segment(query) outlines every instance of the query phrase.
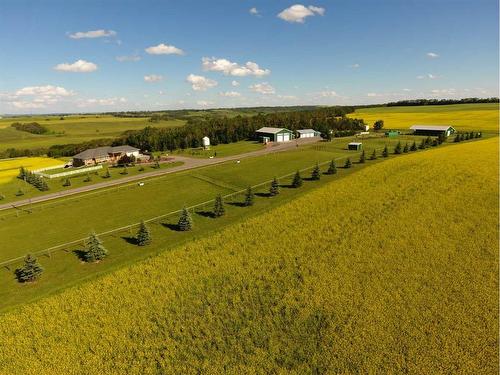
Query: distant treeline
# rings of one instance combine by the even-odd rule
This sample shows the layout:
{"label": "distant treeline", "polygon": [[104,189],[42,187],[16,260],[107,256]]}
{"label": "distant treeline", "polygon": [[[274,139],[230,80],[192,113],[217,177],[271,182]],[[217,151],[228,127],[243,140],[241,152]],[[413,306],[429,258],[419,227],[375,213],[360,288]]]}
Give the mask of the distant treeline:
{"label": "distant treeline", "polygon": [[11,126],[20,131],[22,131],[34,134],[44,134],[48,132],[48,130],[45,126],[41,125],[37,122],[25,123],[15,122],[11,124]]}
{"label": "distant treeline", "polygon": [[439,105],[462,104],[487,103],[499,103],[499,98],[491,97],[493,98],[475,98],[453,99],[423,99],[405,100],[394,102],[387,103],[385,106],[389,107],[394,106],[412,106],[435,105]]}
{"label": "distant treeline", "polygon": [[323,136],[330,137],[332,130],[334,137],[336,132],[347,131],[364,130],[365,124],[363,120],[347,118],[345,115],[354,111],[354,107],[325,107],[307,111],[285,112],[262,115],[216,118],[208,117],[202,119],[198,118],[190,119],[184,127],[174,128],[158,128],[148,127],[142,130],[126,132],[115,144],[127,144],[147,151],[169,151],[201,146],[201,140],[205,135],[210,138],[211,144],[216,145],[220,143],[230,143],[243,140],[256,139],[255,131],[262,127],[271,127],[286,128],[294,131],[299,129],[312,128],[321,132]]}

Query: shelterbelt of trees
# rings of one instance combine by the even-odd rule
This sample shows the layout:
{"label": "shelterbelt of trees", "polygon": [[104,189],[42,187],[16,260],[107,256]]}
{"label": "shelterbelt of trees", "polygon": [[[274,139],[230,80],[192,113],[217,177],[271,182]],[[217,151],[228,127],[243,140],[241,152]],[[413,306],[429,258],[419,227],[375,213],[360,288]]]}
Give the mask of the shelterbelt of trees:
{"label": "shelterbelt of trees", "polygon": [[345,115],[354,111],[354,107],[326,107],[312,110],[277,113],[263,115],[216,118],[212,117],[191,119],[184,127],[176,128],[154,128],[150,127],[137,131],[129,131],[116,143],[130,145],[145,150],[164,151],[201,146],[201,140],[204,136],[208,136],[212,144],[229,143],[250,139],[256,139],[255,131],[262,127],[269,127],[286,128],[293,131],[306,128],[312,128],[320,132],[325,137],[329,137],[331,132],[363,130],[365,125],[364,120],[344,117]]}

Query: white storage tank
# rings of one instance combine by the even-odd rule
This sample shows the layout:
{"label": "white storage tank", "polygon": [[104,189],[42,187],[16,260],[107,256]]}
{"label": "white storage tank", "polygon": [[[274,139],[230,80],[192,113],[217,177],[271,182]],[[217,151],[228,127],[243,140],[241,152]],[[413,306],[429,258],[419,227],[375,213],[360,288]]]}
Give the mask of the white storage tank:
{"label": "white storage tank", "polygon": [[210,141],[209,137],[206,136],[202,138],[202,143],[204,148],[206,149],[210,148]]}

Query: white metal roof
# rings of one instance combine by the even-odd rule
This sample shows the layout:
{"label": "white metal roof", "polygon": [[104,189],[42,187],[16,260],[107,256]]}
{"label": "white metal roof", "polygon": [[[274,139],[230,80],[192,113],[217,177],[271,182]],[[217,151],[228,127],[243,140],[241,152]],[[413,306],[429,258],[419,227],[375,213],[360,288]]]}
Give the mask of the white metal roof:
{"label": "white metal roof", "polygon": [[349,145],[362,145],[362,143],[360,142],[350,142]]}
{"label": "white metal roof", "polygon": [[283,130],[285,130],[289,131],[288,129],[282,128],[267,127],[263,127],[259,129],[255,132],[264,133],[268,133],[275,134]]}
{"label": "white metal roof", "polygon": [[302,130],[297,130],[297,132],[301,134],[304,133],[312,133],[317,132],[316,130],[312,129],[300,129]]}
{"label": "white metal roof", "polygon": [[410,127],[410,129],[415,130],[432,130],[445,131],[449,129],[450,128],[454,128],[450,125],[414,125]]}

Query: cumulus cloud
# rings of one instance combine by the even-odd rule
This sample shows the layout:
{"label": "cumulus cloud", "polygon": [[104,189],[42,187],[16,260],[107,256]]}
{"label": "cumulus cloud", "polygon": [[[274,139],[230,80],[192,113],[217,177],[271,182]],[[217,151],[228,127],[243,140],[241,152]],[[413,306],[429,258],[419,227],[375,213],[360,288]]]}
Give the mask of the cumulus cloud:
{"label": "cumulus cloud", "polygon": [[356,63],[349,66],[352,67],[350,68],[356,69],[360,67],[360,64]]}
{"label": "cumulus cloud", "polygon": [[260,13],[256,7],[251,7],[253,8],[250,8],[249,12],[251,15],[260,16]]}
{"label": "cumulus cloud", "polygon": [[239,86],[239,82],[234,80],[231,82],[231,84],[234,88],[235,87]]}
{"label": "cumulus cloud", "polygon": [[249,87],[252,91],[266,95],[273,94],[275,94],[275,88],[268,83],[266,82],[262,82],[264,83],[260,83],[249,86]]}
{"label": "cumulus cloud", "polygon": [[210,101],[200,100],[198,102],[197,100],[197,105],[204,107],[206,107],[213,104],[214,103]]}
{"label": "cumulus cloud", "polygon": [[145,49],[145,50],[148,54],[155,55],[171,55],[169,54],[183,55],[185,54],[183,50],[176,47],[172,45],[167,45],[162,43],[155,46],[152,46]]}
{"label": "cumulus cloud", "polygon": [[428,52],[426,55],[427,57],[432,58],[438,58],[439,56],[439,55],[433,52]]}
{"label": "cumulus cloud", "polygon": [[127,102],[127,99],[123,97],[113,97],[111,98],[102,98],[100,99],[96,98],[92,98],[81,101],[78,104],[79,107],[85,107],[93,105],[106,106],[110,106],[118,104],[122,104]]}
{"label": "cumulus cloud", "polygon": [[112,30],[108,30],[100,29],[99,30],[95,30],[83,32],[78,32],[71,34],[69,34],[69,37],[73,39],[94,38],[108,37],[112,37],[116,36],[116,32]]}
{"label": "cumulus cloud", "polygon": [[74,95],[74,92],[66,89],[62,87],[49,85],[43,86],[31,86],[22,88],[16,91],[15,94],[17,96],[44,96],[59,97],[70,96]]}
{"label": "cumulus cloud", "polygon": [[212,71],[221,72],[226,75],[238,76],[242,77],[251,75],[255,76],[260,77],[270,74],[271,71],[268,69],[264,69],[260,68],[258,64],[253,62],[249,61],[242,65],[232,62],[226,59],[211,57],[213,58],[203,57],[202,60],[202,66],[203,70],[208,71]]}
{"label": "cumulus cloud", "polygon": [[241,94],[238,92],[233,91],[229,91],[227,92],[220,92],[219,94],[220,96],[229,97],[241,97]]}
{"label": "cumulus cloud", "polygon": [[295,23],[304,23],[305,18],[312,16],[319,15],[323,16],[325,12],[324,8],[313,6],[309,6],[307,7],[301,4],[297,4],[285,9],[278,14],[278,18],[282,19],[288,22]]}
{"label": "cumulus cloud", "polygon": [[117,61],[122,62],[136,62],[141,60],[141,57],[138,55],[125,55],[123,56],[117,56],[116,59]]}
{"label": "cumulus cloud", "polygon": [[30,86],[19,89],[13,93],[9,93],[1,95],[0,98],[7,103],[17,109],[33,109],[44,108],[48,105],[54,104],[66,97],[69,97],[75,95],[75,93],[62,87],[50,85],[46,85],[44,86]]}
{"label": "cumulus cloud", "polygon": [[150,83],[158,82],[163,80],[163,76],[161,75],[160,75],[150,74],[152,75],[148,75],[144,76],[144,81]]}
{"label": "cumulus cloud", "polygon": [[187,82],[191,84],[192,89],[196,91],[205,91],[209,88],[210,88],[214,87],[218,85],[218,82],[199,75],[189,74],[186,79]]}
{"label": "cumulus cloud", "polygon": [[59,64],[54,67],[55,70],[65,72],[69,72],[86,73],[95,71],[98,68],[96,64],[81,59],[79,60],[78,60],[73,63],[63,63]]}

